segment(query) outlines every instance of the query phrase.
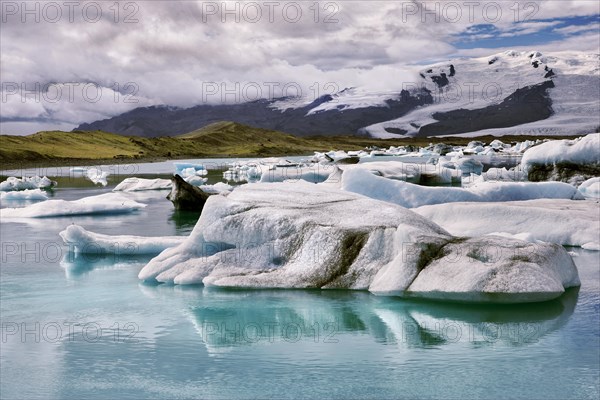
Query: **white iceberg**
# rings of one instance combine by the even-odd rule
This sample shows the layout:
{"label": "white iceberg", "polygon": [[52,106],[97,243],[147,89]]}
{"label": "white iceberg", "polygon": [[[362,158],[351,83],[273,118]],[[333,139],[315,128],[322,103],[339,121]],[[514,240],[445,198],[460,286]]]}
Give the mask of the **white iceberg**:
{"label": "white iceberg", "polygon": [[594,243],[600,243],[600,205],[592,201],[581,201],[540,199],[527,201],[509,202],[475,203],[455,203],[424,206],[413,210],[440,225],[450,233],[454,235],[467,236],[480,236],[489,234],[516,237],[524,240],[549,242],[572,246],[585,246],[590,249],[594,247]]}
{"label": "white iceberg", "polygon": [[359,169],[368,171],[375,175],[396,180],[408,181],[414,183],[422,183],[427,182],[439,184],[447,184],[461,181],[462,172],[458,169],[454,168],[448,168],[442,164],[420,163],[409,163],[397,161],[378,161],[354,165],[343,165],[339,167],[343,170],[347,171]]}
{"label": "white iceberg", "polygon": [[170,190],[172,186],[171,180],[167,179],[146,179],[134,177],[125,179],[116,186],[112,191],[119,191],[130,192],[152,190]]}
{"label": "white iceberg", "polygon": [[271,182],[297,181],[302,180],[313,183],[318,183],[323,182],[328,179],[331,173],[337,169],[334,166],[330,165],[317,164],[305,166],[273,167],[263,172],[260,177],[260,182],[264,183]]}
{"label": "white iceberg", "polygon": [[207,178],[204,178],[200,176],[194,175],[190,175],[184,178],[184,180],[188,183],[193,186],[201,186],[205,184],[208,180]]}
{"label": "white iceberg", "polygon": [[176,246],[182,243],[186,237],[179,236],[161,237],[146,237],[127,235],[108,235],[91,232],[78,225],[71,225],[59,233],[64,242],[69,246],[69,250],[78,253],[107,253],[119,255],[158,254],[168,248]]}
{"label": "white iceberg", "polygon": [[24,189],[26,190],[18,191],[0,192],[0,200],[4,201],[21,200],[47,200],[48,196],[46,192],[40,189]]}
{"label": "white iceberg", "polygon": [[600,199],[600,177],[595,177],[589,179],[585,181],[579,186],[578,190],[587,198]]}
{"label": "white iceberg", "polygon": [[56,182],[51,180],[45,176],[44,177],[36,176],[29,177],[25,177],[19,178],[13,177],[9,177],[4,181],[0,183],[0,192],[19,191],[24,190],[45,189],[49,189],[57,185]]}
{"label": "white iceberg", "polygon": [[223,182],[217,182],[217,183],[210,185],[202,185],[201,188],[205,193],[218,194],[226,194],[232,191],[235,188],[231,185],[227,184]]}
{"label": "white iceberg", "polygon": [[482,202],[526,200],[542,198],[559,199],[583,199],[582,194],[575,188],[569,184],[558,182],[479,182],[467,188],[449,187],[426,187],[406,182],[376,176],[369,172],[361,169],[348,169],[342,174],[341,183],[341,188],[350,192],[358,193],[371,198],[397,204],[409,208],[413,208],[428,205],[456,202]]}
{"label": "white iceberg", "polygon": [[176,162],[172,164],[174,164],[175,168],[175,174],[179,174],[183,178],[190,176],[203,176],[208,173],[204,165],[200,164],[185,162]]}
{"label": "white iceberg", "polygon": [[526,172],[531,166],[536,164],[543,165],[550,165],[562,162],[567,162],[575,164],[596,164],[600,163],[600,133],[591,134],[571,140],[554,140],[546,142],[530,148],[522,156],[521,164]]}
{"label": "white iceberg", "polygon": [[231,165],[228,170],[223,172],[223,178],[228,181],[235,182],[254,182],[260,179],[260,178],[264,169],[268,171],[269,167],[254,161],[248,162],[236,162]]}
{"label": "white iceberg", "polygon": [[72,201],[62,200],[50,200],[20,208],[6,208],[0,209],[0,218],[37,218],[67,216],[80,215],[113,214],[127,213],[139,210],[145,207],[146,205],[126,198],[119,194],[115,193],[107,193],[105,194],[87,197]]}
{"label": "white iceberg", "polygon": [[[208,199],[198,223],[188,238],[178,246],[164,251],[148,263],[139,273],[139,279],[180,284],[202,283],[211,286],[258,288],[323,288],[367,289],[375,293],[403,296],[416,296],[470,301],[519,302],[548,300],[559,296],[568,287],[579,285],[577,271],[569,255],[560,245],[534,244],[507,238],[489,236],[477,240],[452,237],[438,225],[402,207],[330,187],[300,181],[295,183],[250,184],[239,187],[227,196],[213,196]],[[433,284],[429,285],[418,276],[426,271]]]}
{"label": "white iceberg", "polygon": [[109,175],[109,172],[103,171],[99,168],[95,167],[74,167],[69,170],[75,176],[82,176],[88,179],[95,184],[99,184],[103,186],[107,186],[107,179]]}

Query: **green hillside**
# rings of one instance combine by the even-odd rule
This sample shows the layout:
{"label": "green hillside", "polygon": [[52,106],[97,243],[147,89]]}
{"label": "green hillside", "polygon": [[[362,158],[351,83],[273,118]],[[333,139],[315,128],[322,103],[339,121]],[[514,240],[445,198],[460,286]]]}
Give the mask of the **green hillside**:
{"label": "green hillside", "polygon": [[[162,137],[154,138],[130,137],[99,131],[46,131],[26,136],[0,135],[0,169],[6,169],[28,165],[39,165],[84,164],[91,160],[97,163],[113,162],[117,160],[135,162],[168,159],[206,157],[234,157],[275,156],[313,154],[312,151],[347,150],[359,150],[371,146],[386,147],[404,145],[425,146],[432,142],[436,143],[441,142],[458,145],[465,144],[474,139],[468,138],[404,138],[383,140],[357,136],[300,138],[282,132],[253,127],[237,123],[224,121],[211,124],[200,129],[175,137]],[[505,137],[501,140],[508,142],[512,140],[524,140],[531,137]],[[494,137],[483,137],[476,139],[489,142]]]}

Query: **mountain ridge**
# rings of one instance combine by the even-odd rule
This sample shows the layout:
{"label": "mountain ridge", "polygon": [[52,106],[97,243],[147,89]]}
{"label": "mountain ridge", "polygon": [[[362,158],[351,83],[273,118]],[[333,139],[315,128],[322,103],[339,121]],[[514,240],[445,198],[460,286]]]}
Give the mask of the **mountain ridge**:
{"label": "mountain ridge", "polygon": [[594,107],[600,107],[597,94],[600,89],[600,57],[596,54],[566,52],[543,54],[537,51],[525,52],[508,51],[486,57],[458,59],[423,67],[419,73],[421,80],[411,88],[393,92],[369,92],[360,88],[347,88],[337,93],[324,95],[311,101],[299,99],[262,99],[249,102],[232,104],[201,105],[185,108],[158,106],[138,108],[108,119],[80,125],[76,130],[103,130],[126,135],[152,137],[180,135],[220,121],[232,121],[265,129],[284,131],[299,137],[353,135],[383,138],[395,138],[405,136],[480,135],[533,134],[548,135],[585,133],[600,127],[600,117],[594,115]]}

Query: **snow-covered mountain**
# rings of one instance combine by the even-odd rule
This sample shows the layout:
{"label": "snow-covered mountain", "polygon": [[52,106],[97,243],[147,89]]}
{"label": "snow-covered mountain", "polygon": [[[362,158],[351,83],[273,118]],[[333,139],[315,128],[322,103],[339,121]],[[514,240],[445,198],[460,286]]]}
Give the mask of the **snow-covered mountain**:
{"label": "snow-covered mountain", "polygon": [[315,100],[288,98],[255,101],[241,104],[201,105],[189,108],[157,107],[139,108],[109,119],[81,125],[76,130],[102,130],[129,135],[146,136],[168,136],[186,133],[218,121],[232,121],[262,128],[279,130],[301,136],[318,135],[367,135],[382,138],[406,136],[481,135],[531,134],[550,135],[587,133],[600,128],[600,55],[580,52],[559,52],[551,53],[507,51],[486,57],[455,59],[422,68],[415,82],[404,82],[402,90],[370,91],[364,88],[348,88],[332,95],[324,95]]}
{"label": "snow-covered mountain", "polygon": [[[395,137],[391,130],[413,136],[431,133],[463,134],[475,136],[489,134],[499,136],[507,134],[570,134],[591,132],[600,126],[600,74],[599,55],[568,52],[545,54],[536,51],[528,52],[509,51],[488,57],[458,60],[433,65],[422,70],[420,74],[426,87],[432,87],[433,103],[414,110],[399,118],[374,124],[364,128],[370,135],[378,137]],[[516,93],[520,95],[515,99],[510,98]],[[540,92],[536,96],[532,91]],[[499,117],[492,121],[494,115]]]}

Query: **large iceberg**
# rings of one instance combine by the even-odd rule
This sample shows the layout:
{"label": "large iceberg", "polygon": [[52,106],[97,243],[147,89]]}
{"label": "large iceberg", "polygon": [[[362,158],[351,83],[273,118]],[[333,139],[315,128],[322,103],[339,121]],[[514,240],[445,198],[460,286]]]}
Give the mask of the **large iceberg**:
{"label": "large iceberg", "polygon": [[558,297],[568,287],[579,285],[577,271],[569,255],[561,246],[550,244],[535,244],[508,238],[490,236],[471,239],[453,237],[436,224],[401,206],[375,200],[326,185],[316,185],[300,181],[295,183],[248,184],[238,188],[226,197],[217,195],[209,198],[194,230],[182,244],[164,251],[148,263],[139,273],[139,279],[180,284],[202,283],[208,286],[259,288],[338,288],[370,290],[375,293],[471,301],[516,302],[542,301]]}
{"label": "large iceberg", "polygon": [[125,179],[116,186],[113,190],[114,191],[134,192],[135,191],[158,190],[170,190],[172,186],[171,180],[167,179],[163,179],[159,178],[155,179],[146,179],[134,177],[130,177]]}
{"label": "large iceberg", "polygon": [[49,189],[57,185],[56,182],[51,180],[45,176],[44,177],[36,176],[29,177],[25,177],[19,178],[13,177],[9,177],[4,181],[0,183],[0,192],[18,191],[25,190],[45,189]]}
{"label": "large iceberg", "polygon": [[107,214],[116,214],[127,213],[139,210],[145,207],[146,205],[129,199],[117,193],[107,193],[105,194],[87,197],[72,201],[62,200],[50,200],[20,208],[4,208],[0,209],[0,218],[37,218],[82,215]]}
{"label": "large iceberg", "polygon": [[549,141],[530,148],[525,152],[521,161],[522,169],[527,172],[530,181],[555,180],[577,183],[600,174],[600,132],[571,140],[559,140]]}
{"label": "large iceberg", "polygon": [[583,199],[582,194],[574,187],[566,183],[554,182],[479,182],[467,188],[449,187],[427,187],[397,180],[389,179],[374,175],[368,171],[361,169],[347,169],[341,176],[341,189],[410,208],[443,203],[458,202],[482,202],[526,200],[543,198],[558,199]]}
{"label": "large iceberg", "polygon": [[69,246],[69,250],[78,253],[106,253],[117,255],[157,254],[166,249],[181,244],[186,237],[179,236],[163,237],[146,237],[127,235],[108,235],[91,232],[78,225],[71,225],[59,233],[64,242]]}
{"label": "large iceberg", "polygon": [[414,211],[432,220],[454,235],[477,236],[492,234],[496,235],[509,236],[530,241],[541,241],[573,246],[583,246],[591,249],[600,245],[600,206],[597,202],[589,201],[555,200],[540,199],[527,201],[509,202],[475,203],[456,203],[432,205],[416,208]]}

